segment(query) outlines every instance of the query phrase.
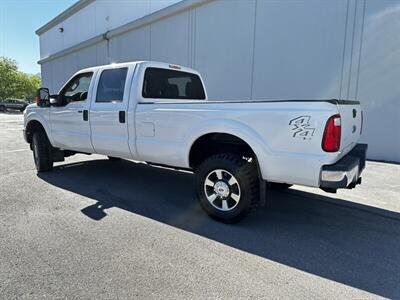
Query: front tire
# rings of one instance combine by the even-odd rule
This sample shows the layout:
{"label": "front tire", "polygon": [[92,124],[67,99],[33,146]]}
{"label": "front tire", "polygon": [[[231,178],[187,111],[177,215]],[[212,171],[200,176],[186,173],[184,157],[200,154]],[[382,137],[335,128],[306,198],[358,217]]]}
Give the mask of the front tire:
{"label": "front tire", "polygon": [[255,162],[249,162],[238,155],[232,154],[217,154],[210,157],[200,164],[196,172],[196,189],[198,198],[202,207],[211,218],[224,223],[237,223],[258,207],[260,199],[259,190],[259,180]]}
{"label": "front tire", "polygon": [[6,112],[7,111],[5,106],[0,106],[0,111],[2,112]]}
{"label": "front tire", "polygon": [[44,172],[51,171],[53,167],[52,152],[52,147],[49,141],[45,132],[42,131],[38,131],[33,134],[32,145],[34,159],[37,172]]}

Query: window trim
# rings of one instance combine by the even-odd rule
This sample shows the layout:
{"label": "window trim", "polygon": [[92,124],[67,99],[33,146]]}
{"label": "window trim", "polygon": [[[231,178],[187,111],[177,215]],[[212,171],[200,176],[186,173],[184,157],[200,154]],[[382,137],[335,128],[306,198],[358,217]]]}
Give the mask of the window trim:
{"label": "window trim", "polygon": [[[104,104],[117,103],[123,103],[125,97],[128,80],[129,71],[129,67],[127,66],[120,66],[122,67],[108,68],[103,69],[97,74],[98,78],[96,86],[94,92],[95,94],[94,103]],[[101,78],[102,75],[105,71],[120,70],[122,69],[126,69],[126,74],[125,81],[123,89],[123,93],[122,98],[121,100],[103,101],[97,101],[98,94]]]}
{"label": "window trim", "polygon": [[71,103],[73,102],[74,103],[80,102],[84,103],[85,102],[89,99],[89,95],[91,90],[91,87],[93,84],[95,76],[95,74],[93,71],[89,71],[87,72],[79,73],[74,76],[67,81],[67,82],[62,88],[58,94],[60,98],[63,95],[64,91],[72,81],[81,76],[83,77],[85,75],[91,75],[90,83],[88,89],[87,94],[88,92],[88,97],[84,100],[73,101],[62,105],[60,106],[66,106]]}

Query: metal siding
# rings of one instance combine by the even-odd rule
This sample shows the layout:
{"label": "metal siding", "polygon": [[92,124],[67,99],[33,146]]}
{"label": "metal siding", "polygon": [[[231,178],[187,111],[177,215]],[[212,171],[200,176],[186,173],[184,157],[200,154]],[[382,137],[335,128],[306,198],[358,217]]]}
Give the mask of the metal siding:
{"label": "metal siding", "polygon": [[108,31],[132,21],[133,20],[138,19],[142,17],[150,12],[150,0],[137,0],[133,1],[119,0],[115,0],[111,1],[95,1],[96,11],[95,15],[96,23],[96,35]]}
{"label": "metal siding", "polygon": [[60,89],[61,87],[76,71],[80,69],[78,66],[77,61],[78,56],[81,55],[81,51],[77,53],[73,53],[65,56],[63,60],[63,77],[61,85],[57,86],[57,89]]}
{"label": "metal siding", "polygon": [[195,13],[195,39],[194,62],[193,67],[197,69],[201,72],[206,83],[209,96],[215,99],[249,99],[251,94],[252,54],[252,50],[254,26],[255,0],[238,0],[236,1],[216,1],[196,8]]}
{"label": "metal siding", "polygon": [[[115,0],[111,1],[95,1],[77,11],[46,31],[39,34],[42,46],[40,54],[41,59],[48,57],[55,53],[101,34],[108,31],[135,20],[139,19],[156,11],[181,1],[179,0],[137,0],[133,1],[121,0]],[[60,27],[64,28],[63,33],[59,32]]]}
{"label": "metal siding", "polygon": [[57,93],[63,84],[65,83],[66,77],[64,66],[65,57],[60,58],[62,59],[58,59],[51,62],[52,70],[52,77],[53,77],[51,90],[53,93]]}
{"label": "metal siding", "polygon": [[358,79],[359,67],[361,51],[363,31],[364,17],[365,10],[366,6],[366,0],[356,0],[356,11],[355,16],[354,23],[353,48],[351,60],[350,77],[350,81],[348,84],[349,94],[348,99],[357,99]]}
{"label": "metal siding", "polygon": [[399,82],[400,74],[400,41],[398,37],[400,30],[400,1],[384,0],[377,1],[373,0],[368,0],[367,3],[361,59],[358,97],[361,101],[364,109],[365,119],[365,124],[362,139],[369,144],[369,158],[383,160],[395,161],[400,162],[400,100],[399,102],[400,88]]}
{"label": "metal siding", "polygon": [[97,44],[96,45],[96,64],[99,65],[104,65],[108,63],[108,45],[107,41],[103,41]]}
{"label": "metal siding", "polygon": [[343,58],[344,35],[346,20],[347,0],[341,0],[329,1],[311,0],[297,1],[258,1],[254,64],[253,99],[306,99],[339,98],[341,73]]}
{"label": "metal siding", "polygon": [[80,51],[76,52],[76,64],[74,67],[74,73],[80,69],[86,68],[98,65],[97,62],[97,46],[96,45],[89,47],[85,48]]}
{"label": "metal siding", "polygon": [[145,26],[138,29],[113,38],[109,40],[110,62],[116,63],[121,62],[125,62],[139,60],[150,60],[150,26]]}
{"label": "metal siding", "polygon": [[49,88],[51,93],[55,93],[55,92],[53,88],[53,77],[52,66],[52,62],[48,62],[41,65],[41,72],[42,86],[47,87]]}
{"label": "metal siding", "polygon": [[150,59],[152,60],[173,63],[187,66],[189,63],[188,42],[189,36],[189,12],[185,12],[162,20],[151,25],[151,46]]}

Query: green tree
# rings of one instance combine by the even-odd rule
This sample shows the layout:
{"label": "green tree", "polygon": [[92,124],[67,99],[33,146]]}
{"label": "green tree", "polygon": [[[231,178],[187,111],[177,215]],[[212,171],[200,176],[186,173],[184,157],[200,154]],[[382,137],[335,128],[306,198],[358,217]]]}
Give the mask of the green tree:
{"label": "green tree", "polygon": [[16,61],[12,59],[4,57],[0,57],[0,99],[12,98],[23,99],[29,98],[34,96],[37,89],[41,84],[41,79],[37,76],[30,76],[18,70],[18,65]]}

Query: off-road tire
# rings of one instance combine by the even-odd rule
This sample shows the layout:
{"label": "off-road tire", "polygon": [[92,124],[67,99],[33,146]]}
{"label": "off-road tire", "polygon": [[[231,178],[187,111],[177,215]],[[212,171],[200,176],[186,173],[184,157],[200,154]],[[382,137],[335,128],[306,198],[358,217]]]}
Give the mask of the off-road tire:
{"label": "off-road tire", "polygon": [[[250,213],[256,210],[260,203],[260,198],[259,179],[255,161],[250,162],[235,154],[226,153],[213,155],[202,162],[195,171],[197,196],[201,206],[209,216],[218,221],[225,223],[235,223],[240,221]],[[229,211],[222,211],[214,207],[207,198],[205,187],[205,182],[211,171],[218,169],[222,169],[227,171],[233,175],[237,181],[240,188],[240,199],[235,207],[234,207]]]}
{"label": "off-road tire", "polygon": [[291,184],[279,183],[268,183],[268,188],[273,189],[271,190],[282,191],[289,189],[292,185]]}
{"label": "off-road tire", "polygon": [[111,161],[119,161],[122,159],[117,157],[108,156],[108,159]]}
{"label": "off-road tire", "polygon": [[43,131],[34,132],[32,140],[32,146],[35,165],[38,172],[45,172],[53,170],[52,147],[45,132]]}

